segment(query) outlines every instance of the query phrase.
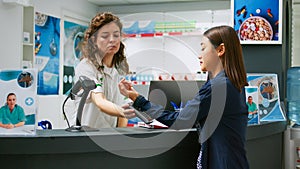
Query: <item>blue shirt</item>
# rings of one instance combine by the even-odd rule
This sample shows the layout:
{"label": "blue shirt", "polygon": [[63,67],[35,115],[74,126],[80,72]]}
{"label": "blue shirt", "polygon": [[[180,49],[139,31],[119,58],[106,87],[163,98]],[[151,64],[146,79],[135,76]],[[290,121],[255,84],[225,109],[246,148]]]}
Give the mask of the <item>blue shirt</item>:
{"label": "blue shirt", "polygon": [[248,112],[253,112],[257,110],[257,106],[253,101],[251,105],[249,102],[246,103],[248,107]]}
{"label": "blue shirt", "polygon": [[22,107],[16,104],[12,112],[10,112],[10,110],[8,106],[7,105],[0,107],[0,122],[3,124],[16,124],[22,121],[25,121],[26,119],[24,111]]}
{"label": "blue shirt", "polygon": [[162,106],[153,104],[141,96],[137,97],[133,105],[137,110],[144,111],[161,122],[171,127],[177,129],[190,128],[196,124],[199,124],[197,128],[201,129],[204,125],[211,107],[220,105],[212,105],[217,103],[211,102],[213,94],[212,87],[224,87],[226,93],[225,98],[225,103],[222,116],[220,120],[212,134],[206,141],[202,143],[199,158],[200,168],[205,169],[249,169],[248,160],[247,162],[245,147],[248,112],[246,102],[244,89],[241,93],[237,88],[236,89],[226,75],[224,71],[222,71],[214,78],[208,81],[204,84],[196,95],[193,100],[190,100],[184,108],[179,112],[175,112],[165,111]]}

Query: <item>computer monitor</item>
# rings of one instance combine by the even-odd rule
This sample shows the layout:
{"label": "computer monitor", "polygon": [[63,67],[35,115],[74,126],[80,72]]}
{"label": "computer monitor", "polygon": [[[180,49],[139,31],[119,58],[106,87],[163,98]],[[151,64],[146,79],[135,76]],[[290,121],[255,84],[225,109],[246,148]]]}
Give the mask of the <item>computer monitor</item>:
{"label": "computer monitor", "polygon": [[188,100],[192,100],[195,96],[202,86],[206,81],[185,81],[181,80],[183,81],[151,81],[150,84],[149,88],[148,99],[153,103],[162,105],[165,109],[166,110],[174,111],[174,107],[171,103],[171,101],[177,105],[179,108],[182,101],[184,107]]}

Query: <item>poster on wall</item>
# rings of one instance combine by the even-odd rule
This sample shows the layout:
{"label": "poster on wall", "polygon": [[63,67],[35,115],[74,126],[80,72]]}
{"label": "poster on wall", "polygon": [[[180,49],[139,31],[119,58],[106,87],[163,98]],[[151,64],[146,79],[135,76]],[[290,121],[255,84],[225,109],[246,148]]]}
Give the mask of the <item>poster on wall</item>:
{"label": "poster on wall", "polygon": [[258,110],[260,121],[285,121],[286,119],[285,115],[283,113],[280,102],[279,90],[278,83],[277,74],[261,74],[247,73],[247,78],[249,86],[256,86],[258,89],[258,98],[257,102],[258,106]]}
{"label": "poster on wall", "polygon": [[72,88],[74,72],[74,69],[79,62],[82,54],[81,52],[81,48],[83,41],[84,37],[84,33],[87,28],[87,26],[85,26],[75,23],[67,21],[64,21],[64,56],[63,77],[63,94],[65,94]]}
{"label": "poster on wall", "polygon": [[239,37],[242,44],[282,44],[282,0],[266,0],[262,1],[252,0],[231,0],[231,6],[233,17],[233,26]]}
{"label": "poster on wall", "polygon": [[0,70],[0,118],[1,127],[0,128],[0,135],[34,135],[35,133],[36,116],[37,108],[37,69],[21,69],[19,70]]}
{"label": "poster on wall", "polygon": [[245,89],[246,99],[246,103],[248,107],[248,124],[258,124],[260,123],[259,114],[258,97],[258,87],[256,86],[246,86]]}
{"label": "poster on wall", "polygon": [[49,95],[54,94],[54,95],[58,94],[59,90],[59,68],[60,62],[59,64],[60,48],[60,19],[52,16],[47,15],[42,13],[36,12],[35,15],[35,50],[36,60],[35,67],[38,68],[38,86],[37,93],[40,95]]}

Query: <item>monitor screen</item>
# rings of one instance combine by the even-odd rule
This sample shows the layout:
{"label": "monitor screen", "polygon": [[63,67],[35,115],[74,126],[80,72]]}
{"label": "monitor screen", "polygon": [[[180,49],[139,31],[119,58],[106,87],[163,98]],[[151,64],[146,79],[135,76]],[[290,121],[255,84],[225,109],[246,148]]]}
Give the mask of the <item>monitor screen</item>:
{"label": "monitor screen", "polygon": [[206,81],[151,81],[149,88],[148,99],[153,103],[162,105],[165,109],[166,110],[174,111],[174,106],[171,102],[175,103],[179,108],[182,101],[184,107],[187,102],[187,101],[193,99],[202,86]]}

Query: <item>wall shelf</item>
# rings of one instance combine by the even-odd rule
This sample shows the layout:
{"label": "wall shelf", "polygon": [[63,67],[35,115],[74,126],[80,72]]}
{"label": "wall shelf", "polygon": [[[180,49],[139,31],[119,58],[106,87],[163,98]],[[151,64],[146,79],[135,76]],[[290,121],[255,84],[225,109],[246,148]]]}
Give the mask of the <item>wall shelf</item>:
{"label": "wall shelf", "polygon": [[24,42],[23,40],[22,49],[22,59],[21,57],[22,63],[22,68],[29,68],[28,65],[24,65],[24,63],[28,63],[29,61],[29,65],[34,65],[35,58],[34,51],[34,37],[35,33],[34,26],[34,17],[35,13],[34,8],[33,6],[24,6],[23,9],[23,32],[27,32],[29,34],[29,38],[28,42]]}
{"label": "wall shelf", "polygon": [[201,36],[203,32],[198,31],[196,32],[175,32],[161,33],[163,32],[152,33],[136,34],[125,34],[124,33],[123,38],[136,38],[151,37],[155,37],[172,36]]}
{"label": "wall shelf", "polygon": [[35,44],[31,43],[23,43],[24,46],[33,46]]}

